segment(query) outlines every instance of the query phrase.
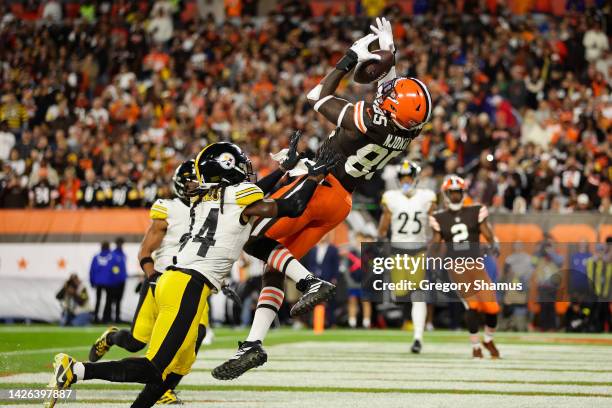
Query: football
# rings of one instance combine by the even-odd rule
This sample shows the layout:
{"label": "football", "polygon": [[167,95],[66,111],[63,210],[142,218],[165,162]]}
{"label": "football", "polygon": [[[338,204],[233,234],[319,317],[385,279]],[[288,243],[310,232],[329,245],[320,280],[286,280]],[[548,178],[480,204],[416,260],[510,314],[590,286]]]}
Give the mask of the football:
{"label": "football", "polygon": [[392,67],[394,62],[394,54],[390,51],[382,50],[378,50],[371,53],[381,56],[381,60],[369,60],[358,64],[355,69],[354,74],[354,81],[361,84],[368,84],[376,81],[384,77]]}

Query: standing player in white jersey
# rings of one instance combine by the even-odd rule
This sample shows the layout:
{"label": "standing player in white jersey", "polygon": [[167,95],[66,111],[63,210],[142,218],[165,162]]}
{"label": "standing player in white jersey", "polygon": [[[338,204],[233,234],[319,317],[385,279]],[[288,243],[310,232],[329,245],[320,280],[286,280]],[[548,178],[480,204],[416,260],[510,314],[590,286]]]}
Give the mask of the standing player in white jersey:
{"label": "standing player in white jersey", "polygon": [[[308,175],[303,182],[305,186],[290,197],[272,200],[264,199],[263,191],[256,185],[247,181],[252,174],[250,161],[237,146],[231,143],[215,143],[203,149],[196,158],[195,169],[199,186],[190,208],[189,234],[182,242],[173,264],[157,280],[154,297],[158,312],[153,328],[145,357],[103,362],[78,362],[67,354],[61,353],[55,356],[53,378],[50,385],[57,389],[66,389],[76,382],[94,379],[101,379],[113,382],[134,382],[147,384],[131,406],[135,408],[150,408],[168,388],[190,372],[195,356],[198,326],[210,293],[221,289],[224,280],[229,274],[251,232],[254,217],[299,217],[304,211],[315,190],[335,163],[335,155],[322,152],[314,165],[308,165]],[[250,359],[265,358],[265,354],[244,350]]]}
{"label": "standing player in white jersey", "polygon": [[[107,353],[111,346],[115,345],[133,353],[140,351],[148,344],[158,312],[154,297],[154,290],[157,279],[166,269],[174,263],[174,257],[178,250],[181,239],[189,229],[189,215],[190,203],[186,192],[197,185],[193,159],[182,163],[177,168],[172,179],[175,198],[157,199],[152,206],[149,213],[151,219],[151,223],[141,244],[138,256],[142,268],[145,273],[145,279],[142,284],[138,305],[133,318],[131,328],[119,330],[115,327],[111,327],[104,332],[92,346],[89,355],[89,360],[93,362],[98,361]],[[208,314],[205,310],[200,321],[196,346],[197,352],[206,334],[208,323]],[[173,404],[181,402],[171,387],[157,403],[164,404]]]}
{"label": "standing player in white jersey", "polygon": [[[413,256],[420,256],[425,250],[427,242],[428,220],[429,215],[435,210],[436,202],[436,194],[432,190],[417,188],[418,176],[421,170],[419,166],[405,159],[401,163],[398,173],[401,189],[386,191],[383,195],[381,204],[383,211],[378,230],[379,239],[386,239],[391,228],[391,244],[393,253],[406,252]],[[412,353],[420,353],[422,345],[427,313],[427,306],[420,292],[410,292],[412,304],[411,314],[413,323],[414,337],[411,349]],[[408,277],[400,277],[413,280],[417,283],[424,278],[426,268],[421,268]],[[392,278],[395,282],[401,278],[395,275],[401,271],[393,271]],[[395,293],[400,296],[408,293]]]}

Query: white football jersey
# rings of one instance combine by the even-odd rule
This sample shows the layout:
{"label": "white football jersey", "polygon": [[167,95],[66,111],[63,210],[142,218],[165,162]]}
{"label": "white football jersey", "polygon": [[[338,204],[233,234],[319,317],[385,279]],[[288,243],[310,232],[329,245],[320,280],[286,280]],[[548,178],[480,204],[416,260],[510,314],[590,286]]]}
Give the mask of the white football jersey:
{"label": "white football jersey", "polygon": [[151,219],[158,219],[165,220],[168,224],[166,232],[159,247],[153,252],[152,257],[154,261],[154,269],[158,272],[164,272],[168,266],[173,265],[173,257],[177,254],[181,238],[183,235],[188,233],[190,220],[189,216],[190,207],[178,198],[172,199],[159,199],[155,201],[150,210],[150,215]]}
{"label": "white football jersey", "polygon": [[424,244],[427,242],[428,220],[428,213],[432,205],[436,200],[436,195],[432,190],[415,188],[407,195],[399,190],[391,190],[384,193],[382,198],[382,202],[388,209],[391,213],[391,242],[395,243],[399,242],[408,243]]}
{"label": "white football jersey", "polygon": [[205,195],[198,204],[197,200],[193,205],[194,209],[188,239],[182,244],[177,256],[177,267],[194,270],[205,276],[217,289],[221,288],[223,281],[231,271],[233,263],[238,259],[244,245],[249,237],[254,217],[246,223],[242,223],[241,214],[245,207],[254,202],[263,199],[264,195],[261,189],[254,184],[246,182],[226,187],[224,194],[223,211],[221,212],[221,201],[219,193]]}

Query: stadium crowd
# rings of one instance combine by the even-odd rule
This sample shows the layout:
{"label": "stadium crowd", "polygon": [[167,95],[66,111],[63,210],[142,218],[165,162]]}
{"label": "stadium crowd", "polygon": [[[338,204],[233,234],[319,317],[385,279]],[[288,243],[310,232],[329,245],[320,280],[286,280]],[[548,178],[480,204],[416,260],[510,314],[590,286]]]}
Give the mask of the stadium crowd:
{"label": "stadium crowd", "polygon": [[[330,13],[314,18],[307,3],[286,2],[264,17],[252,17],[257,2],[224,2],[202,2],[189,14],[181,2],[84,2],[70,19],[68,3],[51,0],[38,7],[37,2],[24,2],[34,16],[28,20],[12,13],[11,2],[0,5],[0,97],[0,148],[1,176],[0,207],[54,207],[149,206],[157,196],[167,195],[170,175],[180,161],[195,154],[205,143],[232,139],[250,154],[261,176],[275,166],[268,155],[284,146],[292,129],[304,129],[303,149],[312,154],[331,129],[308,107],[304,95],[354,40],[368,31],[369,17],[338,18]],[[476,1],[465,1],[463,13],[458,15],[454,1],[420,2],[422,14],[408,16],[393,5],[381,10],[394,22],[398,73],[419,77],[431,87],[435,108],[432,121],[412,145],[410,156],[423,162],[425,181],[434,185],[443,175],[454,172],[469,177],[471,197],[501,212],[598,210],[609,214],[612,129],[611,87],[612,63],[604,10],[568,11],[561,16],[542,14],[514,15],[499,5],[493,15]],[[375,204],[394,176],[386,174],[361,189],[361,202]],[[343,91],[350,98],[373,98],[375,86],[359,86],[348,80]]]}

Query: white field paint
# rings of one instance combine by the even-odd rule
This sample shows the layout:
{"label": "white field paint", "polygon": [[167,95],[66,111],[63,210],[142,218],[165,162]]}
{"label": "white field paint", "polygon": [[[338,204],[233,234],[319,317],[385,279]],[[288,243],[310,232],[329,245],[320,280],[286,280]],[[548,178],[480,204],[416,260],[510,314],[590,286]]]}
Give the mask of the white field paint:
{"label": "white field paint", "polygon": [[[416,406],[420,408],[448,407],[451,400],[454,408],[490,408],[543,407],[570,408],[587,406],[593,408],[612,406],[612,369],[601,362],[612,361],[612,347],[575,345],[499,345],[504,360],[472,361],[469,357],[469,346],[456,343],[425,343],[424,355],[416,356],[409,354],[409,343],[375,343],[305,342],[266,347],[270,358],[267,364],[231,382],[220,382],[211,377],[209,370],[233,354],[234,349],[202,350],[192,372],[182,383],[202,387],[202,391],[183,390],[180,395],[187,401],[190,407],[274,407],[318,408],[322,406],[334,408],[370,408],[375,405],[393,408]],[[113,384],[95,381],[99,384],[108,384],[108,390],[87,390],[74,386],[79,393],[79,406],[100,408],[113,407],[125,407],[138,393],[137,384],[134,390],[113,390]],[[308,392],[251,391],[233,390],[206,390],[207,386],[225,386],[301,386],[314,388]],[[381,393],[323,392],[317,389],[328,387],[421,390],[433,390],[426,394],[387,392]],[[12,382],[35,382],[43,385],[49,380],[50,372],[0,377],[0,383],[4,389]],[[513,392],[526,392],[560,394],[577,393],[585,396],[522,396],[503,394]],[[455,394],[439,390],[460,391],[486,391],[500,394]],[[564,384],[538,384],[556,381]],[[600,384],[585,385],[578,382],[591,382]],[[607,397],[592,397],[588,394],[599,394]],[[118,403],[95,402],[112,400]],[[34,404],[19,407],[38,406]]]}

